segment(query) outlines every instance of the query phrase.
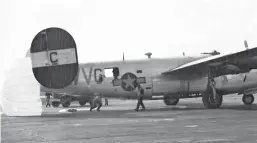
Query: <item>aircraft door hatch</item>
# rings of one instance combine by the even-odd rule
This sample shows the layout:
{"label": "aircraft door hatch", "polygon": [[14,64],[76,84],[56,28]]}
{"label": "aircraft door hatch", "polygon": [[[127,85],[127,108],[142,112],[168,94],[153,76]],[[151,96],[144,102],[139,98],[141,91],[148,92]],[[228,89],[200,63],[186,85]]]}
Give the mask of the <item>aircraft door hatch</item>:
{"label": "aircraft door hatch", "polygon": [[181,88],[180,86],[181,89],[182,90],[180,90],[183,96],[188,96],[190,88],[189,90],[190,86],[190,85],[189,81],[185,80],[181,80],[180,83]]}
{"label": "aircraft door hatch", "polygon": [[115,97],[119,96],[119,94],[117,89],[118,88],[113,86],[113,80],[117,78],[119,78],[119,68],[115,67],[107,67],[109,68],[104,68],[103,71],[103,79],[104,79],[101,85],[98,86],[101,86],[101,89],[105,96],[112,97],[112,96]]}
{"label": "aircraft door hatch", "polygon": [[145,90],[145,95],[147,99],[149,96],[150,100],[152,97],[153,87],[152,82],[152,78],[151,77],[147,77],[146,75],[145,80],[146,78],[146,83],[145,84],[141,84],[141,85]]}
{"label": "aircraft door hatch", "polygon": [[150,99],[152,98],[153,86],[152,81],[152,77],[148,75],[144,72],[142,71],[144,70],[137,70],[137,80],[139,84],[140,84],[143,89],[144,87],[145,92],[145,96],[146,98],[150,98]]}
{"label": "aircraft door hatch", "polygon": [[118,79],[119,75],[119,68],[117,67],[113,67],[111,68],[106,68],[104,69],[105,77],[109,78]]}

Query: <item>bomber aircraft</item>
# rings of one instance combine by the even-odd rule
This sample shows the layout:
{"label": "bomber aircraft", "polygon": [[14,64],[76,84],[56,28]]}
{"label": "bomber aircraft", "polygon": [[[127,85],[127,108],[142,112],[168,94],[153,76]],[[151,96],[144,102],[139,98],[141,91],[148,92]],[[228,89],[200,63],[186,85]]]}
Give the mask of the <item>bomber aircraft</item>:
{"label": "bomber aircraft", "polygon": [[[82,105],[90,101],[91,98],[97,94],[102,93],[104,97],[113,98],[119,98],[136,99],[136,88],[139,83],[145,90],[145,99],[151,100],[162,99],[166,105],[176,105],[179,101],[180,98],[185,98],[202,97],[202,100],[205,107],[209,109],[214,109],[218,108],[222,105],[223,95],[231,94],[234,93],[243,94],[243,99],[244,104],[252,104],[254,101],[254,95],[257,91],[257,64],[257,47],[245,50],[229,54],[215,54],[211,56],[189,57],[183,56],[175,58],[161,59],[157,59],[151,58],[151,53],[147,53],[148,59],[142,60],[125,60],[109,62],[85,63],[79,63],[79,71],[74,81],[69,85],[60,89],[52,89],[41,86],[41,91],[55,93],[64,93],[67,95],[61,97],[61,102],[64,107],[69,107],[70,104],[76,97],[72,95],[81,95],[79,100]],[[54,58],[59,59],[58,54],[56,54]],[[49,51],[45,53],[52,53]]]}

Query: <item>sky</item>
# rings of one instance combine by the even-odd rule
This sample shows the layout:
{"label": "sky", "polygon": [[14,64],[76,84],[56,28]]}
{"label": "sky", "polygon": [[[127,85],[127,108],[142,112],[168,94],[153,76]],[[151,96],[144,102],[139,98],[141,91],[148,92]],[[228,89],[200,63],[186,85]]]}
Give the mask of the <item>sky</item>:
{"label": "sky", "polygon": [[257,10],[255,7],[257,4],[257,0],[161,0],[163,1],[155,0],[100,0],[96,1],[88,0],[1,0],[0,5],[0,18],[1,16],[0,30],[1,50],[3,53],[0,57],[2,62],[0,78],[2,83],[4,75],[4,71],[8,70],[16,59],[25,57],[26,53],[29,48],[34,37],[38,32],[46,28],[53,27],[63,28],[71,34],[76,42],[80,62],[109,61],[118,60],[122,60],[122,52],[125,52],[125,59],[139,59],[146,58],[145,52],[153,52],[152,58],[156,58],[182,56],[183,51],[188,56],[200,55],[201,52],[208,52],[216,50],[222,53],[229,53],[238,51],[244,49],[244,40],[248,41],[249,48],[257,47]]}

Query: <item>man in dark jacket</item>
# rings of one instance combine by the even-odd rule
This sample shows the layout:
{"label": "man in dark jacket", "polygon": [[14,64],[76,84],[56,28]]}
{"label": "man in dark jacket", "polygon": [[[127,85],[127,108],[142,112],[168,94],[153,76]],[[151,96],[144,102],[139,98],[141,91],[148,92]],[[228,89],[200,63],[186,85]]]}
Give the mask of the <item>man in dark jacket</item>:
{"label": "man in dark jacket", "polygon": [[100,111],[100,109],[102,105],[102,94],[101,93],[97,93],[99,94],[95,95],[94,99],[93,99],[91,104],[90,111],[93,111],[91,110],[97,107],[97,111]]}
{"label": "man in dark jacket", "polygon": [[142,110],[145,110],[145,107],[143,103],[144,90],[139,84],[137,88],[138,88],[137,94],[138,98],[137,108],[136,106],[135,112],[136,111],[138,111],[140,104],[142,106]]}
{"label": "man in dark jacket", "polygon": [[108,106],[108,100],[109,99],[105,98],[105,106]]}
{"label": "man in dark jacket", "polygon": [[50,106],[49,107],[52,105],[50,103],[50,99],[51,93],[47,93],[47,91],[45,95],[46,95],[46,107]]}

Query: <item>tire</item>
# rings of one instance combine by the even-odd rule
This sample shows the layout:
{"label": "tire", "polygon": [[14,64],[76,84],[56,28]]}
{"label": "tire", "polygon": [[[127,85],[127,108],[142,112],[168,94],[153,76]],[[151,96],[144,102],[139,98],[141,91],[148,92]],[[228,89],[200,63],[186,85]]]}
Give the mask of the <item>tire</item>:
{"label": "tire", "polygon": [[56,107],[60,107],[58,106],[62,103],[58,101],[53,101],[52,104],[52,106],[58,108]]}
{"label": "tire", "polygon": [[223,96],[221,95],[216,91],[217,97],[218,99],[215,101],[214,102],[213,95],[213,90],[210,88],[203,94],[202,99],[204,106],[208,109],[215,109],[220,108],[220,107],[222,104],[223,100]]}
{"label": "tire", "polygon": [[242,100],[245,105],[252,105],[252,104],[254,101],[254,96],[251,94],[247,95],[243,95]]}
{"label": "tire", "polygon": [[218,108],[220,108],[223,102],[223,96],[222,95],[218,95],[221,97],[219,97],[220,99],[219,103],[217,107]]}
{"label": "tire", "polygon": [[86,106],[84,105],[88,102],[86,101],[79,101],[79,104],[82,106]]}
{"label": "tire", "polygon": [[179,101],[179,98],[174,97],[170,96],[164,96],[164,99],[163,100],[166,105],[177,105]]}
{"label": "tire", "polygon": [[65,107],[69,107],[71,103],[70,101],[64,101],[63,103],[62,101],[62,106]]}

